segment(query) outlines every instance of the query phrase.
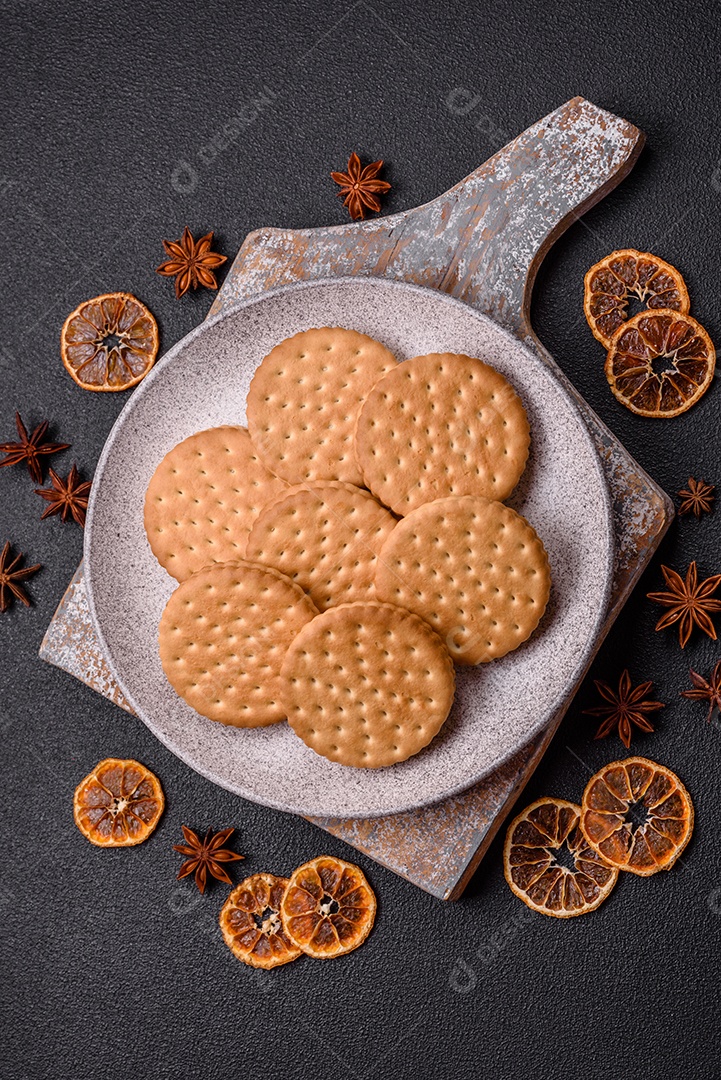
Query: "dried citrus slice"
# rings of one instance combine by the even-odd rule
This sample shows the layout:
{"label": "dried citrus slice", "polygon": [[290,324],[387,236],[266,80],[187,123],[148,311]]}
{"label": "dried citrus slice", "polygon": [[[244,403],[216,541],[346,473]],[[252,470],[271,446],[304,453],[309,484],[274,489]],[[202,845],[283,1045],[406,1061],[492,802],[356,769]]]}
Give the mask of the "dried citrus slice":
{"label": "dried citrus slice", "polygon": [[632,249],[623,249],[612,253],[593,266],[585,275],[584,312],[594,336],[608,349],[613,335],[627,319],[629,302],[634,296],[648,309],[664,308],[685,314],[690,310],[690,301],[683,277],[673,266],[649,253],[642,253]]}
{"label": "dried citrus slice", "polygon": [[686,846],[693,830],[694,810],[689,794],[677,776],[667,768],[642,757],[632,757],[607,765],[593,776],[585,789],[582,802],[581,828],[590,845],[607,863],[641,876],[649,876],[661,870],[670,869]]}
{"label": "dried citrus slice", "polygon": [[668,309],[655,312],[642,312],[624,324],[615,334],[607,355],[605,372],[612,391],[620,402],[639,415],[657,418],[669,418],[685,412],[701,398],[710,385],[714,375],[716,354],[709,335],[697,321],[688,315],[680,315]]}
{"label": "dried citrus slice", "polygon": [[504,847],[504,873],[511,890],[532,910],[557,918],[569,918],[595,910],[607,897],[616,883],[618,871],[605,863],[586,841],[579,826],[581,807],[564,799],[542,798],[530,805],[514,819],[508,829]]}
{"label": "dried citrus slice", "polygon": [[332,958],[352,951],[364,942],[373,926],[376,910],[376,898],[362,871],[355,865],[331,856],[321,856],[299,867],[292,875],[281,905],[281,917],[291,939],[304,953],[319,959]]}
{"label": "dried citrus slice", "polygon": [[296,959],[303,952],[289,938],[280,911],[281,901],[288,885],[288,879],[265,873],[258,873],[242,881],[230,894],[220,913],[220,925],[225,942],[238,959],[252,967],[268,970]]}
{"label": "dried citrus slice", "polygon": [[116,392],[130,388],[142,380],[152,367],[157,355],[159,340],[157,323],[148,309],[132,295],[120,292],[101,295],[79,305],[66,319],[61,332],[61,354],[64,365],[76,383],[86,390]]}
{"label": "dried citrus slice", "polygon": [[156,828],[164,807],[164,796],[158,778],[138,761],[109,758],[100,762],[91,773],[81,781],[74,793],[74,816],[77,827],[90,842],[100,847],[117,847],[132,846],[143,842]]}

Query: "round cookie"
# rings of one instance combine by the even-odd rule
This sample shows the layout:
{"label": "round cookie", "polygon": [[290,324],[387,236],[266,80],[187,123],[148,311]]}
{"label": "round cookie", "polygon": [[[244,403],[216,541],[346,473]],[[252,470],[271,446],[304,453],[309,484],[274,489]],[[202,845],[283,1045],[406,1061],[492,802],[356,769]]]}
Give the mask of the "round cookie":
{"label": "round cookie", "polygon": [[421,750],[434,738],[446,719],[453,701],[455,682],[452,662],[440,639],[421,618],[395,605],[368,602],[346,604],[326,610],[301,630],[286,654],[282,667],[281,693],[290,726],[314,752],[343,765],[365,768],[376,768],[400,762]]}
{"label": "round cookie", "polygon": [[261,457],[269,469],[292,484],[320,480],[339,480],[359,485],[363,482],[355,457],[353,443],[355,425],[360,405],[377,380],[397,365],[397,360],[387,348],[364,334],[340,328],[317,328],[298,333],[275,346],[258,367],[251,382],[247,399],[247,414],[249,431]]}
{"label": "round cookie", "polygon": [[175,446],[158,465],[146,492],[144,511],[144,525],[149,544],[159,563],[178,581],[183,581],[196,571],[212,563],[222,563],[242,558],[251,525],[264,504],[286,489],[287,485],[267,469],[256,453],[247,430],[243,427],[223,426],[199,432]]}
{"label": "round cookie", "polygon": [[419,356],[399,364],[373,387],[359,411],[355,437],[356,458],[366,484],[378,499],[402,517],[419,505],[451,495],[477,495],[500,500],[507,498],[519,480],[528,458],[530,436],[527,415],[515,390],[497,370],[477,358],[445,353]]}
{"label": "round cookie", "polygon": [[396,519],[366,491],[346,483],[329,481],[291,487],[263,509],[251,529],[246,549],[246,559],[272,566],[286,574],[306,591],[321,611],[341,603],[375,599],[375,565],[379,551],[396,524]]}
{"label": "round cookie", "polygon": [[166,676],[177,693],[200,714],[212,720],[239,727],[261,727],[286,718],[280,699],[280,668],[287,649],[299,631],[317,615],[316,607],[302,589],[278,571],[241,560],[234,564],[214,565],[200,571],[177,587],[167,603],[159,625],[160,658]]}
{"label": "round cookie", "polygon": [[376,591],[381,600],[405,606],[425,619],[438,633],[456,662],[470,665],[491,661],[515,649],[533,633],[545,610],[550,592],[550,573],[547,552],[532,526],[513,510],[499,502],[477,497],[449,497],[418,507],[399,522],[383,546],[376,568]]}

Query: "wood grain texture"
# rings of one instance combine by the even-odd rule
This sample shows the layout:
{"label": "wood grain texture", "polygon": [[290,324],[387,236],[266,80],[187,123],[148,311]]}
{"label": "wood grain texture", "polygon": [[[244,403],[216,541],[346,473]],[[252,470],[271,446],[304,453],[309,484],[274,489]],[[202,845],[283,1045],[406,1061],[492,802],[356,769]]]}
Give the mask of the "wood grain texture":
{"label": "wood grain texture", "polygon": [[336,227],[302,230],[262,229],[249,233],[211,310],[211,315],[270,288],[330,276],[371,275],[412,282],[449,293],[478,309],[523,338],[532,333],[529,316],[531,292],[537,271],[552,243],[568,226],[620,182],[634,164],[643,144],[643,135],[636,127],[576,97],[525,131],[453,188],[424,206],[387,217]]}
{"label": "wood grain texture", "polygon": [[[210,312],[216,314],[269,289],[304,280],[342,276],[381,276],[440,289],[472,305],[518,336],[542,358],[577,401],[597,445],[612,495],[617,545],[612,598],[598,648],[659,543],[674,513],[670,501],[640,468],[570,384],[533,333],[529,317],[531,293],[537,270],[550,246],[566,227],[613,188],[632,168],[644,140],[637,128],[577,97],[528,129],[449,191],[424,206],[392,216],[338,227],[303,230],[260,229],[248,235]],[[486,780],[463,794],[417,811],[373,819],[312,819],[316,824],[441,899],[456,899],[461,893],[497,831],[548,746],[577,687],[571,687],[565,705],[545,731]],[[44,639],[40,656],[79,678],[127,710],[128,706],[108,672],[91,624],[79,568]]]}

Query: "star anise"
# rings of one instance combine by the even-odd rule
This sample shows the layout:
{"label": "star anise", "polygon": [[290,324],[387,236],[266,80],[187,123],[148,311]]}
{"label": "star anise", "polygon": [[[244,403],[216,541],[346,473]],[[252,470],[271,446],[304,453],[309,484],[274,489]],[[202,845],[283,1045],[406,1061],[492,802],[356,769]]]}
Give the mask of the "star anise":
{"label": "star anise", "polygon": [[654,684],[649,680],[633,689],[627,668],[620,677],[618,691],[614,692],[607,683],[595,679],[595,684],[598,691],[608,704],[585,710],[586,714],[605,718],[596,732],[595,739],[601,739],[616,731],[625,747],[630,748],[633,726],[645,732],[653,732],[654,728],[647,718],[646,714],[665,707],[664,703],[646,699],[651,692]]}
{"label": "star anise", "polygon": [[30,607],[30,600],[19,582],[29,577],[41,569],[41,564],[22,568],[19,565],[24,558],[23,554],[18,554],[13,560],[9,561],[11,542],[7,541],[0,555],[0,612],[4,613],[11,605],[13,598],[20,600],[26,607]]}
{"label": "star anise", "polygon": [[223,846],[235,830],[230,828],[214,833],[209,829],[203,841],[191,828],[181,826],[186,841],[185,845],[174,845],[174,850],[190,857],[182,865],[176,878],[181,879],[195,872],[195,882],[201,894],[205,891],[208,872],[217,879],[232,885],[231,879],[221,864],[243,859],[245,857]]}
{"label": "star anise", "polygon": [[711,639],[716,640],[717,634],[709,613],[721,611],[721,600],[711,598],[721,583],[721,575],[714,575],[705,579],[699,585],[696,562],[692,561],[688,568],[685,580],[675,571],[662,565],[661,569],[669,591],[647,593],[649,599],[670,609],[657,622],[655,629],[659,631],[679,621],[679,637],[681,648],[685,647],[695,626],[700,627]]}
{"label": "star anise", "polygon": [[177,299],[182,297],[191,286],[196,290],[201,285],[211,289],[218,289],[218,284],[213,271],[227,261],[227,257],[211,250],[214,233],[212,231],[195,241],[187,225],[179,242],[163,240],[163,245],[170,258],[155,269],[158,274],[168,277],[175,277],[175,290]]}
{"label": "star anise", "polygon": [[707,721],[710,721],[715,709],[721,711],[721,659],[716,664],[708,681],[694,671],[690,670],[690,677],[693,684],[693,689],[682,691],[680,696],[693,700],[704,700],[709,702]]}
{"label": "star anise", "polygon": [[390,183],[376,178],[383,165],[383,160],[374,161],[362,169],[358,155],[354,151],[349,158],[346,172],[331,172],[331,179],[341,187],[337,197],[344,198],[344,204],[353,220],[364,219],[366,209],[378,212],[382,208],[377,195],[390,191]]}
{"label": "star anise", "polygon": [[79,471],[74,463],[68,477],[64,480],[50,467],[49,472],[53,487],[46,489],[35,489],[37,493],[50,504],[41,515],[41,520],[59,513],[63,522],[67,522],[69,514],[83,528],[85,524],[86,513],[91,485],[90,481],[80,483]]}
{"label": "star anise", "polygon": [[697,518],[701,517],[702,513],[711,511],[714,497],[715,486],[693,478],[689,476],[688,489],[683,489],[677,493],[682,499],[679,509],[679,514],[684,515],[692,512]]}
{"label": "star anise", "polygon": [[8,466],[25,462],[31,477],[37,483],[43,483],[42,466],[42,457],[56,453],[69,448],[69,444],[60,444],[44,442],[49,426],[49,421],[44,421],[35,428],[30,436],[20,416],[16,411],[16,425],[20,441],[16,443],[9,442],[0,444],[0,450],[8,456],[0,463],[0,467]]}

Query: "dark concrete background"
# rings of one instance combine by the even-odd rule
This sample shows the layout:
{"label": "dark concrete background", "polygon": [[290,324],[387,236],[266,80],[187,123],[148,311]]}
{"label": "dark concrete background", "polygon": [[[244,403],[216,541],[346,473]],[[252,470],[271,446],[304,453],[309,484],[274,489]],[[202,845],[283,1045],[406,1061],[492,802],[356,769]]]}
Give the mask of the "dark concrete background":
{"label": "dark concrete background", "polygon": [[[180,826],[237,826],[237,848],[248,856],[235,875],[268,869],[283,873],[325,850],[347,856],[349,850],[302,821],[241,802],[194,774],[159,745],[142,724],[36,658],[43,632],[81,555],[82,531],[55,519],[39,523],[42,504],[20,468],[0,471],[0,542],[10,538],[44,568],[29,586],[35,606],[0,616],[3,864],[0,899],[3,1074],[12,1080],[87,1076],[327,1078],[604,1077],[718,1077],[718,940],[721,927],[720,724],[706,724],[703,706],[679,699],[691,665],[708,674],[721,649],[698,635],[683,654],[673,633],[653,633],[658,611],[644,596],[660,583],[660,560],[682,569],[695,557],[703,574],[720,570],[721,515],[677,521],[590,673],[614,681],[627,664],[635,680],[651,678],[666,709],[657,715],[657,732],[635,739],[635,749],[676,769],[694,796],[698,825],[682,864],[648,881],[626,876],[600,911],[565,923],[528,913],[504,883],[497,840],[460,904],[444,905],[360,857],[381,901],[376,929],[362,950],[329,964],[302,960],[267,977],[237,964],[220,940],[215,919],[228,889],[217,884],[200,900],[188,882],[175,883]],[[667,422],[644,421],[617,405],[604,380],[602,351],[585,326],[581,306],[583,273],[595,260],[620,245],[654,250],[685,273],[695,314],[721,343],[718,247],[721,174],[717,8],[704,3],[638,5],[497,0],[494,4],[348,2],[89,4],[37,2],[0,4],[0,439],[11,438],[16,407],[32,425],[47,416],[72,449],[54,460],[66,471],[74,459],[89,477],[125,395],[88,395],[72,384],[58,357],[62,319],[78,302],[107,290],[130,289],[156,313],[166,349],[204,318],[213,297],[205,290],[176,302],[171,283],[155,275],[163,238],[215,229],[220,249],[232,257],[248,231],[262,225],[311,226],[347,220],[327,172],[343,166],[350,150],[385,159],[393,186],[386,212],[412,207],[443,192],[532,122],[577,93],[631,120],[646,132],[649,143],[631,177],[561,239],[542,267],[535,291],[534,326],[563,369],[639,461],[673,496],[692,474],[720,484],[718,384],[690,414]],[[105,755],[136,756],[159,774],[169,800],[162,824],[147,844],[130,851],[94,850],[73,827],[71,794],[80,777]],[[596,723],[581,712],[597,700],[589,677],[525,795],[579,798],[590,771],[624,753],[618,740],[592,741]],[[458,86],[480,95],[472,113],[455,116],[444,102]]]}

